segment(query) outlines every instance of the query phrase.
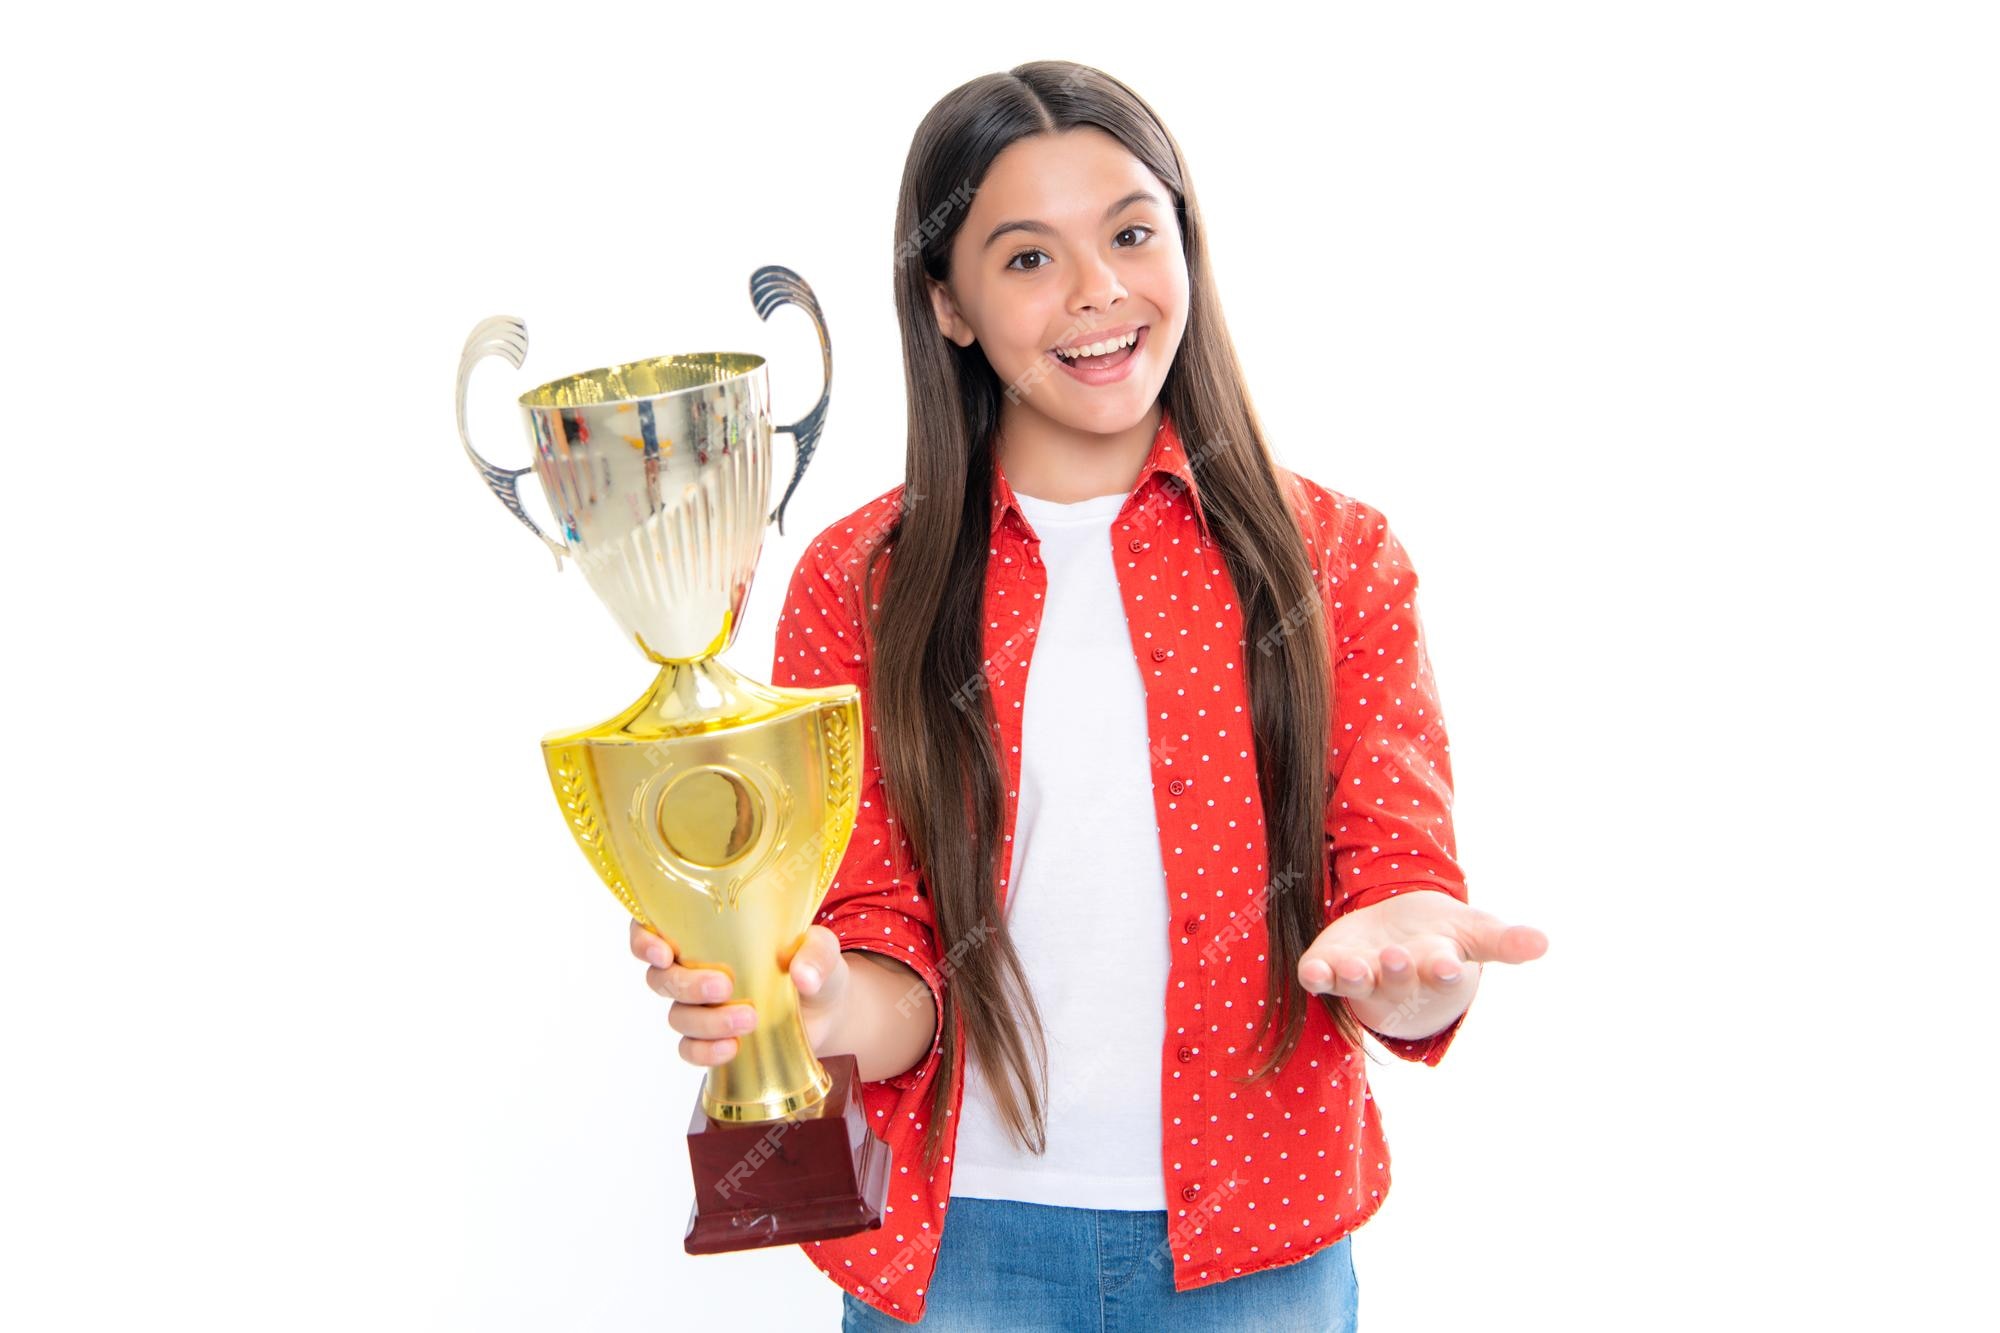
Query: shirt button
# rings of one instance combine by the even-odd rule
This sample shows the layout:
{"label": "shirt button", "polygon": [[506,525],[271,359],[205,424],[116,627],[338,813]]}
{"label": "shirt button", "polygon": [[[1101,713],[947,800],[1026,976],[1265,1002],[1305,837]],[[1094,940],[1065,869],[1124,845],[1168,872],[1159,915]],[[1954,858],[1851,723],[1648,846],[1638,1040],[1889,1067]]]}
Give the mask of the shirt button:
{"label": "shirt button", "polygon": [[1161,647],[1157,647],[1152,650],[1152,658],[1156,661],[1164,661],[1170,653],[1167,649]]}
{"label": "shirt button", "polygon": [[1184,1187],[1181,1192],[1181,1196],[1186,1200],[1191,1201],[1195,1199],[1199,1191],[1198,1185],[1191,1184]]}
{"label": "shirt button", "polygon": [[1185,934],[1189,935],[1193,935],[1199,932],[1200,928],[1200,923],[1199,918],[1190,918],[1185,921],[1183,929]]}
{"label": "shirt button", "polygon": [[1192,1047],[1186,1046],[1181,1046],[1177,1052],[1177,1057],[1179,1061],[1184,1063],[1191,1062],[1194,1057],[1194,1051]]}
{"label": "shirt button", "polygon": [[1128,544],[1128,549],[1132,552],[1140,552],[1146,549],[1146,543],[1143,539],[1137,538],[1132,538]]}
{"label": "shirt button", "polygon": [[1183,794],[1186,789],[1186,784],[1184,780],[1176,778],[1169,783],[1169,787],[1170,793],[1177,796]]}

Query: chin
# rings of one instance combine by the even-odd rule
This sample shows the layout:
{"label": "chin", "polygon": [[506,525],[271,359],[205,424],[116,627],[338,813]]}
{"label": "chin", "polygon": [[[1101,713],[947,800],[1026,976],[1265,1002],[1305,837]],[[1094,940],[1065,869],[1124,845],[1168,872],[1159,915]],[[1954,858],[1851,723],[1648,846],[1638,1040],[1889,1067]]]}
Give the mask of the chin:
{"label": "chin", "polygon": [[1048,404],[1042,404],[1043,414],[1073,429],[1103,435],[1115,434],[1132,429],[1140,423],[1154,407],[1159,395],[1156,390],[1148,396],[1137,390],[1132,398],[1118,403],[1105,403],[1079,410],[1074,408],[1053,408]]}

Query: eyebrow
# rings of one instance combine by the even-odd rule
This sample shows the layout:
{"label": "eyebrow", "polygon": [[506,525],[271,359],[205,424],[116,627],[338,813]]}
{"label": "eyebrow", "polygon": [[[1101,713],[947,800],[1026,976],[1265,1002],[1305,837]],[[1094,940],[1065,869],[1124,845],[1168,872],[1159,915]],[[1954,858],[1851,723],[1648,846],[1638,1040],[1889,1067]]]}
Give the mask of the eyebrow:
{"label": "eyebrow", "polygon": [[[1054,235],[1054,229],[1047,224],[1037,221],[1006,221],[995,227],[982,246],[982,250],[990,248],[1003,234],[1018,231],[1042,235]],[[1107,221],[1135,203],[1150,202],[1159,207],[1160,202],[1156,196],[1146,189],[1141,188],[1133,191],[1115,202],[1106,210],[1103,220]]]}

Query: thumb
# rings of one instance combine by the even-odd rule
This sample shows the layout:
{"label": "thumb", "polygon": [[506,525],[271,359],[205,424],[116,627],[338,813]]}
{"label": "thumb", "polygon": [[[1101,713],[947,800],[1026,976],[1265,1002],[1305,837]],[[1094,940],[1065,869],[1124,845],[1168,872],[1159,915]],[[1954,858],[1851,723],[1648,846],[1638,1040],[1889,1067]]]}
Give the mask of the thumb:
{"label": "thumb", "polygon": [[1548,938],[1544,932],[1525,924],[1510,924],[1489,915],[1479,922],[1461,942],[1461,950],[1470,961],[1481,963],[1492,962],[1519,964],[1540,958],[1547,952]]}
{"label": "thumb", "polygon": [[814,1008],[837,1004],[844,994],[848,979],[848,966],[836,935],[825,926],[815,924],[808,927],[787,969],[804,1004]]}

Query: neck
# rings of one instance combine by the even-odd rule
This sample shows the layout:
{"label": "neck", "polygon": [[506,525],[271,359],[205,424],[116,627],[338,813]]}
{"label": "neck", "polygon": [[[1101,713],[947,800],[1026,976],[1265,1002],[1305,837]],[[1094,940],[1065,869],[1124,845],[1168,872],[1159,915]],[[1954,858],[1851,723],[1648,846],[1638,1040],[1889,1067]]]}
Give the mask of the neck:
{"label": "neck", "polygon": [[1150,454],[1164,414],[1157,401],[1139,421],[1122,430],[1102,434],[1068,426],[1018,404],[1003,415],[996,445],[1000,467],[1012,488],[1062,504],[1131,490],[1141,467]]}
{"label": "neck", "polygon": [[723,725],[740,725],[774,716],[795,703],[801,691],[780,689],[739,674],[716,657],[694,660],[660,662],[660,670],[646,692],[615,717],[601,725],[600,732],[640,739],[653,739],[712,731]]}

